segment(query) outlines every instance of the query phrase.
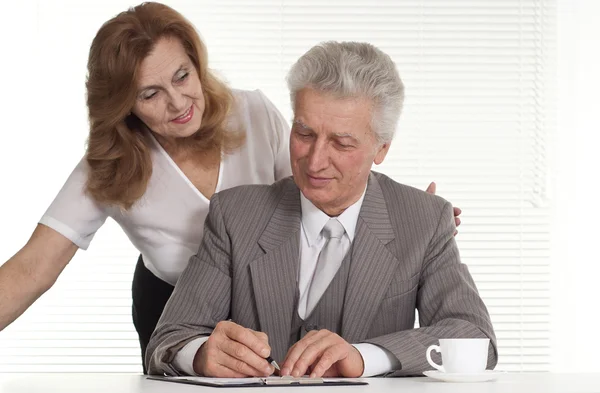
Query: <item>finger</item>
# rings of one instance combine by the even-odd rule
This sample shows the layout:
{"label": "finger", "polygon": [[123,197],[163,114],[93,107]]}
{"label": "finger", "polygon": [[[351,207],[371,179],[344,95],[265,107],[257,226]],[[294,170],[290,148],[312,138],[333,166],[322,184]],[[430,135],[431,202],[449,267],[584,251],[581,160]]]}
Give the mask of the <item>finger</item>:
{"label": "finger", "polygon": [[299,344],[312,342],[317,339],[317,336],[321,337],[328,334],[329,332],[328,330],[324,329],[320,330],[314,330],[308,331],[304,337],[294,345]]}
{"label": "finger", "polygon": [[462,213],[462,210],[460,208],[456,207],[454,207],[453,210],[454,216],[457,217]]}
{"label": "finger", "polygon": [[306,347],[319,337],[326,335],[327,330],[314,330],[307,333],[302,339],[297,342],[289,349],[285,359],[281,367],[281,375],[286,376],[291,375],[294,366],[296,361]]}
{"label": "finger", "polygon": [[268,345],[268,336],[266,333],[249,329],[252,334],[253,334],[260,340],[264,343]]}
{"label": "finger", "polygon": [[347,343],[340,343],[335,345],[328,347],[322,354],[320,358],[314,367],[310,375],[311,378],[318,378],[322,377],[325,372],[331,368],[333,364],[343,359],[347,356]]}
{"label": "finger", "polygon": [[461,222],[461,219],[457,217],[455,217],[455,225],[456,227],[460,226]]}
{"label": "finger", "polygon": [[[312,338],[320,332],[320,330],[311,330],[300,340],[290,347],[282,364],[281,365],[281,375],[286,376],[290,374],[293,366],[291,358],[297,359],[297,356],[292,355],[298,352],[301,345],[303,347],[310,343]],[[289,367],[286,365],[291,364]]]}
{"label": "finger", "polygon": [[306,347],[306,349],[301,353],[299,357],[296,361],[292,369],[291,375],[294,377],[299,377],[310,373],[310,367],[317,363],[318,360],[324,351],[328,348],[326,343],[323,342],[328,340],[326,339],[322,339]]}
{"label": "finger", "polygon": [[340,376],[337,371],[335,366],[333,366],[331,367],[323,373],[322,377],[326,378],[331,377],[338,377]]}
{"label": "finger", "polygon": [[302,339],[297,342],[289,349],[281,368],[281,372],[282,376],[287,376],[291,374],[296,362],[307,346],[311,344],[320,338],[325,336],[331,332],[324,329],[322,330],[314,330],[307,333]]}
{"label": "finger", "polygon": [[[205,360],[201,368],[201,374],[208,377],[233,378],[240,378],[248,376],[248,375],[233,370],[222,365],[222,358],[227,358],[227,356],[215,346],[214,347],[206,349]],[[206,342],[203,347],[208,345]]]}
{"label": "finger", "polygon": [[[243,361],[236,358],[226,353],[222,352],[219,357],[217,361],[219,366],[229,371],[230,373],[238,375],[237,377],[258,377],[267,376],[272,374],[265,370],[258,370],[252,367]],[[222,372],[226,372],[224,369]]]}
{"label": "finger", "polygon": [[428,187],[427,186],[426,192],[434,195],[436,194],[436,184],[435,182],[431,182]]}
{"label": "finger", "polygon": [[231,340],[227,340],[218,347],[226,356],[228,363],[220,363],[225,366],[238,372],[256,376],[269,375],[273,373],[273,367],[268,363],[266,359],[261,357],[255,353],[249,348],[239,342]]}
{"label": "finger", "polygon": [[306,346],[304,350],[296,361],[292,369],[292,376],[299,377],[306,374],[309,367],[315,365],[320,357],[322,357],[324,352],[337,343],[339,343],[339,337],[335,334],[330,333],[325,336],[322,336]]}
{"label": "finger", "polygon": [[456,236],[458,233],[457,229],[456,231],[455,229],[453,236]]}
{"label": "finger", "polygon": [[270,354],[271,349],[270,346],[254,334],[252,330],[243,327],[232,322],[225,330],[226,335],[232,340],[237,342],[248,348],[254,352],[254,354],[263,358],[267,358]]}

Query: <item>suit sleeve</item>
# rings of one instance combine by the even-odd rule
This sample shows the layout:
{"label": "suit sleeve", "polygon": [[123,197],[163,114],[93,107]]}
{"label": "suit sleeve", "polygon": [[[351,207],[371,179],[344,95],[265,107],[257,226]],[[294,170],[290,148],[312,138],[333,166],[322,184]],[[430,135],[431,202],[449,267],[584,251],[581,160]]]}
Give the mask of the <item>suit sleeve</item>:
{"label": "suit sleeve", "polygon": [[229,319],[231,292],[231,275],[230,271],[231,259],[230,240],[222,217],[218,193],[211,200],[209,213],[205,224],[203,240],[197,254],[191,257],[188,265],[181,275],[150,340],[146,353],[146,363],[149,374],[180,375],[178,371],[173,365],[176,354],[187,344],[198,337],[210,335],[218,322]]}
{"label": "suit sleeve", "polygon": [[[416,305],[419,313],[419,328],[397,332],[366,340],[365,342],[378,345],[393,353],[400,363],[400,367],[387,375],[391,376],[420,375],[423,371],[432,369],[426,360],[425,353],[429,345],[437,344],[439,338],[490,338],[487,368],[491,369],[495,367],[498,358],[495,335],[487,309],[479,295],[475,284],[466,265],[462,264],[454,237],[455,229],[451,204],[447,202],[443,207],[437,228],[428,246],[419,283]],[[440,363],[439,354],[433,353],[434,358],[438,356],[436,361]]]}

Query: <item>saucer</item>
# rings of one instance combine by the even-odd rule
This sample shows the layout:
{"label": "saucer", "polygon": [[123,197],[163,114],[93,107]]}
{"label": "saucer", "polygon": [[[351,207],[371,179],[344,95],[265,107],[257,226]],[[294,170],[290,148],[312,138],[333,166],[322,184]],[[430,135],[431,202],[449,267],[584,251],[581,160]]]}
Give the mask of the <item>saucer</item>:
{"label": "saucer", "polygon": [[505,373],[504,371],[489,370],[479,373],[472,374],[468,373],[446,373],[432,370],[423,372],[423,374],[431,378],[447,382],[484,382],[493,381],[497,380],[499,376]]}

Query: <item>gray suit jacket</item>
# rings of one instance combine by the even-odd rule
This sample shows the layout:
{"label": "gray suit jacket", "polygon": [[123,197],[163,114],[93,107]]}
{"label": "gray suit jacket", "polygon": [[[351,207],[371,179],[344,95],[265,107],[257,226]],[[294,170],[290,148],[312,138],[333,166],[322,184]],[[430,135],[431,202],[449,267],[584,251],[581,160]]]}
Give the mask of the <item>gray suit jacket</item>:
{"label": "gray suit jacket", "polygon": [[[372,172],[358,220],[353,246],[353,253],[343,310],[341,336],[349,343],[372,343],[389,350],[400,362],[401,368],[390,375],[414,375],[430,368],[425,357],[427,347],[442,338],[491,338],[487,368],[493,368],[497,361],[496,341],[488,312],[465,265],[461,263],[453,233],[455,229],[451,204],[441,198],[398,183],[379,173]],[[150,341],[146,355],[147,368],[151,374],[179,374],[171,364],[178,350],[195,338],[210,334],[218,322],[230,319],[237,324],[267,333],[273,358],[282,361],[287,353],[297,284],[301,220],[300,193],[292,178],[286,178],[270,186],[260,185],[243,186],[221,192],[213,196],[201,246],[181,276]],[[415,309],[418,310],[420,328],[414,329]]]}

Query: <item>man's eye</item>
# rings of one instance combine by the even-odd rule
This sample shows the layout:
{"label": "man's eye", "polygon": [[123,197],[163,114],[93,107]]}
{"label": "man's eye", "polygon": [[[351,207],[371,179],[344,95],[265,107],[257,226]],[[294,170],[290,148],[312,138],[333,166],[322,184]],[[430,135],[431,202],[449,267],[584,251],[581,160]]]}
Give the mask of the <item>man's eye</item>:
{"label": "man's eye", "polygon": [[347,144],[340,142],[336,142],[336,144],[339,148],[344,149],[350,149],[354,147],[352,144]]}
{"label": "man's eye", "polygon": [[306,138],[304,139],[312,137],[312,134],[311,133],[307,133],[297,132],[297,134],[302,138]]}

